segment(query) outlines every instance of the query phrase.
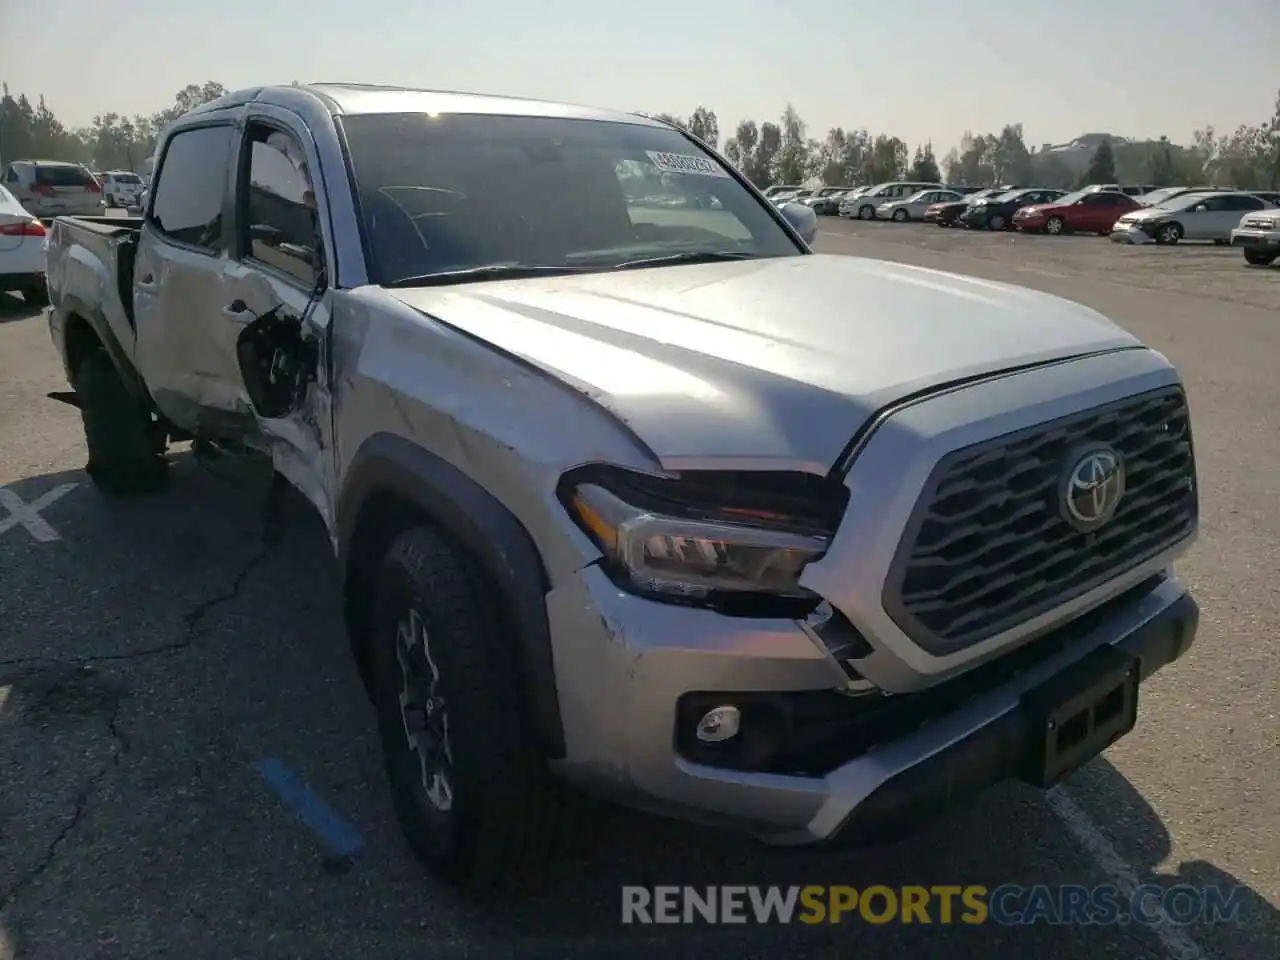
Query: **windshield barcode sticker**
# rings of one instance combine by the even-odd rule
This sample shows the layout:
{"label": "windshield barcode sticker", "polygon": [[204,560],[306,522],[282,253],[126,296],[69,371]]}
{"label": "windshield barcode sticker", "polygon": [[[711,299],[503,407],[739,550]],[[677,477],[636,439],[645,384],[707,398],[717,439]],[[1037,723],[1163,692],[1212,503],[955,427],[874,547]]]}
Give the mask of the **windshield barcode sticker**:
{"label": "windshield barcode sticker", "polygon": [[645,151],[659,171],[667,173],[688,174],[726,178],[731,176],[711,160],[703,157],[652,151]]}

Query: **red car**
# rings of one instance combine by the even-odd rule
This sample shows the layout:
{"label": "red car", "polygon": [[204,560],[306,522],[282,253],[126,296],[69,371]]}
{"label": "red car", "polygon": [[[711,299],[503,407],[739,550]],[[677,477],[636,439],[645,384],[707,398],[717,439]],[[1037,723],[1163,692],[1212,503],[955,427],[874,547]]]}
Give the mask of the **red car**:
{"label": "red car", "polygon": [[1088,193],[1080,191],[1063,196],[1053,203],[1038,204],[1018,209],[1013,216],[1014,228],[1027,232],[1041,232],[1055,235],[1072,232],[1082,232],[1109,235],[1115,222],[1123,215],[1141,206],[1134,198],[1120,192],[1106,191]]}

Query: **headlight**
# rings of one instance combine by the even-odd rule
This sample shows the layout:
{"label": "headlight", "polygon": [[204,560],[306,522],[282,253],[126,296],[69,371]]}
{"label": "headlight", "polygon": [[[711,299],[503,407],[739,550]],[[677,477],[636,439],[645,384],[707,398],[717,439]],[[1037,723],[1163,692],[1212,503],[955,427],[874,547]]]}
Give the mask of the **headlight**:
{"label": "headlight", "polygon": [[817,602],[817,596],[797,583],[805,566],[825,554],[847,497],[847,489],[814,476],[767,474],[760,478],[786,476],[795,483],[824,487],[823,493],[808,492],[807,497],[773,491],[734,489],[735,481],[708,475],[693,481],[658,478],[608,468],[585,474],[579,483],[570,479],[562,486],[561,499],[575,520],[605,555],[604,568],[619,586],[654,599],[715,604],[717,600],[748,595]]}

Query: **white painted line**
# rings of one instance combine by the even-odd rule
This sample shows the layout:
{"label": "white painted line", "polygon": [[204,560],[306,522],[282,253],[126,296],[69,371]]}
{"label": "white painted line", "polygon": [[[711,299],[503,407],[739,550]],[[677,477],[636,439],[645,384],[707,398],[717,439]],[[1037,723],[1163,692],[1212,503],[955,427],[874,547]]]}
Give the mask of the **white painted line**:
{"label": "white painted line", "polygon": [[[1141,884],[1136,871],[1122,857],[1100,829],[1087,814],[1066,792],[1061,786],[1055,786],[1044,795],[1051,810],[1061,819],[1098,865],[1110,878],[1124,897],[1132,899]],[[1183,927],[1175,925],[1158,905],[1148,905],[1146,909],[1157,918],[1151,927],[1171,960],[1206,960],[1205,956]]]}
{"label": "white painted line", "polygon": [[40,512],[79,485],[78,483],[66,483],[47,491],[30,504],[25,503],[15,492],[5,487],[0,487],[0,503],[8,509],[10,516],[0,522],[0,535],[21,524],[38,542],[51,542],[61,540],[60,536],[49,523],[40,516]]}

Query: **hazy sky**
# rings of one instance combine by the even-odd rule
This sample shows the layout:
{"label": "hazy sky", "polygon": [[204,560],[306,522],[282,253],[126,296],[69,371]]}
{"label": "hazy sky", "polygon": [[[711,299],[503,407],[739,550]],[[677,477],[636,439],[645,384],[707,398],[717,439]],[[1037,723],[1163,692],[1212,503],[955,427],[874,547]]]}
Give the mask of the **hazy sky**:
{"label": "hazy sky", "polygon": [[717,111],[723,139],[742,118],[775,119],[791,101],[818,139],[834,124],[893,133],[913,144],[931,138],[941,154],[968,128],[981,133],[1021,120],[1029,144],[1060,142],[1089,131],[1189,140],[1192,129],[1210,123],[1223,130],[1269,117],[1280,80],[1280,0],[968,0],[823,0],[819,3],[754,0],[658,0],[614,4],[563,0],[182,0],[0,0],[0,32],[21,42],[0,45],[0,76],[14,92],[44,94],[52,110],[68,125],[86,124],[99,112],[150,113],[169,104],[179,87],[212,79],[232,88],[295,80],[377,82],[569,100],[629,110],[686,114],[701,103]]}

